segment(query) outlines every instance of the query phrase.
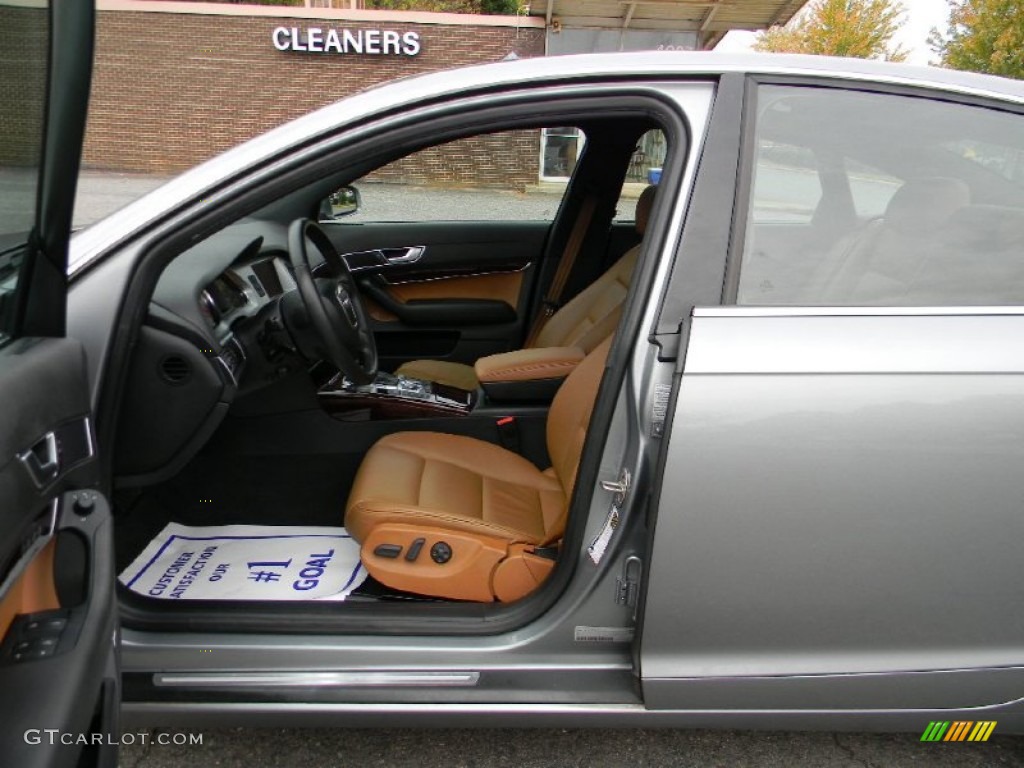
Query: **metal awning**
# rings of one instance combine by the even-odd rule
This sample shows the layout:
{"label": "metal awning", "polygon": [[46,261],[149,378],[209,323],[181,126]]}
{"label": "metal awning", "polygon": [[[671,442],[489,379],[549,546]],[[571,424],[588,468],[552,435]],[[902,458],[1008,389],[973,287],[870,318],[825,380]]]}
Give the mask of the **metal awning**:
{"label": "metal awning", "polygon": [[684,31],[698,33],[699,48],[710,49],[730,30],[755,30],[786,23],[805,4],[805,0],[533,0],[530,4],[530,15],[544,17],[549,27],[555,22],[565,29],[596,29]]}

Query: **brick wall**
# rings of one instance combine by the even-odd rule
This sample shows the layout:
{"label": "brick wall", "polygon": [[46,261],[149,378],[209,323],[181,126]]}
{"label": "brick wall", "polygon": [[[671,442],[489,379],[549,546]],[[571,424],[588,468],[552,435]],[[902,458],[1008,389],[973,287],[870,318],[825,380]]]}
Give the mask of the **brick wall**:
{"label": "brick wall", "polygon": [[523,191],[525,187],[538,182],[540,132],[523,130],[499,133],[459,140],[427,149],[383,167],[368,177],[369,181],[400,183],[427,186],[476,187]]}
{"label": "brick wall", "polygon": [[0,101],[4,106],[0,111],[0,166],[31,166],[38,163],[40,149],[46,86],[46,61],[48,45],[48,21],[45,9],[2,7],[0,11],[0,45],[4,60],[0,70]]}
{"label": "brick wall", "polygon": [[[520,57],[543,55],[543,29],[459,24],[422,24],[394,21],[394,14],[379,22],[326,19],[109,10],[98,11],[96,64],[84,160],[88,168],[151,173],[176,173],[286,121],[372,85],[396,78],[460,65],[501,60],[512,50]],[[424,153],[420,162],[398,162],[378,176],[387,180],[421,184],[493,185],[500,173],[521,183],[537,182],[538,142],[535,132],[518,132],[464,142],[456,156],[442,150]],[[422,49],[418,56],[301,53],[275,50],[270,34],[277,26],[307,28],[311,26],[419,32]],[[496,167],[483,168],[483,160],[499,162]]]}

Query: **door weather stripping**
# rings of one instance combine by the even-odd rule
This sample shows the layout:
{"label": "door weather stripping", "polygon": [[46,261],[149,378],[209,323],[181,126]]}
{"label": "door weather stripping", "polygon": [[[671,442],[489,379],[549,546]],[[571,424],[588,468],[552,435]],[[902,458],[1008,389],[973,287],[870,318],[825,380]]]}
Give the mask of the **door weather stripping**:
{"label": "door weather stripping", "polygon": [[613,494],[611,506],[599,533],[588,548],[588,554],[595,565],[599,564],[604,555],[611,538],[620,521],[620,510],[629,492],[630,482],[631,477],[628,469],[622,469],[618,481],[603,480],[599,483],[602,489]]}
{"label": "door weather stripping", "polygon": [[269,673],[248,672],[226,673],[221,672],[157,673],[153,676],[153,684],[160,687],[214,688],[345,688],[382,687],[473,687],[479,683],[480,672],[423,672],[291,672]]}

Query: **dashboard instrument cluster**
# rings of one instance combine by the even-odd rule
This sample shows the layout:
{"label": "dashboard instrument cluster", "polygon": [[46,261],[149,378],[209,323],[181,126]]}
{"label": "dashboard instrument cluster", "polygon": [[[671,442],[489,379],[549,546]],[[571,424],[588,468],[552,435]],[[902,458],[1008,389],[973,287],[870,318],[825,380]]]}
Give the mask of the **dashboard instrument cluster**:
{"label": "dashboard instrument cluster", "polygon": [[221,340],[229,334],[231,326],[240,319],[256,315],[262,308],[287,291],[295,287],[294,279],[288,269],[286,259],[281,255],[260,255],[252,259],[233,264],[202,289],[199,295],[199,312]]}

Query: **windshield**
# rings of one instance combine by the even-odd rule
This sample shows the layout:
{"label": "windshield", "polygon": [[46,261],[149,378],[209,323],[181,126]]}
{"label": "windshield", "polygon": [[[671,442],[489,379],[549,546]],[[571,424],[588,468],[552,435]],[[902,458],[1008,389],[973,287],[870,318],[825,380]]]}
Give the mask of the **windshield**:
{"label": "windshield", "polygon": [[24,233],[30,229],[35,218],[36,194],[43,130],[47,76],[48,12],[44,2],[25,3],[0,0],[0,56],[3,62],[0,68],[0,83],[2,98],[0,105],[0,235]]}
{"label": "windshield", "polygon": [[25,242],[35,220],[39,164],[41,159],[46,96],[49,32],[48,9],[44,1],[0,0],[0,99],[0,241],[0,337],[9,325],[8,320]]}

